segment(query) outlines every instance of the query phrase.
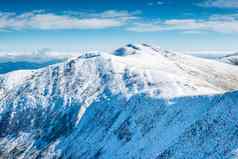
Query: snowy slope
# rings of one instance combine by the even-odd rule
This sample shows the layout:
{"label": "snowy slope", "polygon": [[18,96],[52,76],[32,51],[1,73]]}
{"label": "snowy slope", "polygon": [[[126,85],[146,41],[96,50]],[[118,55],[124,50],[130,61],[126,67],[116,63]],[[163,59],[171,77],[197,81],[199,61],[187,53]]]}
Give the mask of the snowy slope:
{"label": "snowy slope", "polygon": [[[235,155],[237,146],[237,134],[238,92],[232,90],[238,89],[238,68],[234,66],[217,62],[169,52],[160,48],[143,44],[134,46],[130,44],[109,54],[96,52],[90,52],[62,63],[54,65],[32,72],[13,72],[1,77],[1,88],[8,88],[0,103],[0,157],[5,158],[9,157],[24,158],[131,158],[220,158],[230,158]],[[20,74],[26,74],[20,79],[16,81]]]}
{"label": "snowy slope", "polygon": [[22,84],[28,80],[30,80],[34,73],[34,71],[30,70],[17,70],[19,71],[15,71],[10,73],[3,74],[5,75],[0,75],[0,99],[4,97],[10,90],[15,88],[19,85]]}
{"label": "snowy slope", "polygon": [[233,53],[235,54],[230,54],[220,58],[218,59],[221,61],[229,64],[238,65],[238,53]]}

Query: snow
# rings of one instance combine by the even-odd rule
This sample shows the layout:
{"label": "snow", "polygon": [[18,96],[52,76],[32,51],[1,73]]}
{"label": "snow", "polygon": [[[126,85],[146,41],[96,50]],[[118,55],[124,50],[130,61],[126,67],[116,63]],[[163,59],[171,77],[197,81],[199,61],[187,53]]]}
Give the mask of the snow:
{"label": "snow", "polygon": [[233,53],[235,54],[230,54],[223,57],[219,58],[220,61],[223,62],[234,65],[238,65],[238,53]]}
{"label": "snow", "polygon": [[7,92],[16,87],[19,85],[23,84],[26,81],[31,78],[34,73],[34,71],[30,70],[17,70],[19,71],[15,71],[2,75],[0,75],[0,99],[7,94]]}
{"label": "snow", "polygon": [[[117,66],[114,67],[118,67],[118,62],[127,66],[124,67],[139,69],[141,73],[147,72],[149,78],[153,78],[153,82],[157,83],[161,83],[159,87],[165,87],[162,89],[160,89],[163,97],[171,98],[170,97],[207,94],[211,94],[218,93],[223,91],[227,91],[227,89],[233,89],[237,88],[237,76],[234,72],[237,72],[237,68],[222,64],[209,60],[200,59],[189,56],[172,53],[155,48],[151,48],[150,46],[146,45],[138,45],[134,48],[137,48],[133,54],[128,54],[129,56],[122,55],[112,57],[113,62],[111,62]],[[229,77],[231,74],[236,80],[233,80]],[[230,83],[225,83],[230,80],[232,80]],[[125,50],[128,50],[128,46],[126,46]],[[147,81],[149,79],[143,79],[143,81]],[[224,83],[223,79],[227,81]],[[221,77],[217,79],[215,77]],[[233,86],[228,86],[231,84]],[[212,72],[212,70],[216,70]]]}
{"label": "snow", "polygon": [[171,52],[163,49],[145,44],[129,44],[111,53],[89,52],[70,59],[62,63],[52,65],[42,69],[33,71],[17,71],[0,76],[0,86],[4,91],[0,104],[0,158],[45,158],[49,159],[58,158],[99,158],[106,159],[129,158],[127,159],[138,158],[148,159],[155,158],[219,158],[231,158],[238,147],[237,132],[238,92],[233,90],[238,90],[238,67],[232,65]]}

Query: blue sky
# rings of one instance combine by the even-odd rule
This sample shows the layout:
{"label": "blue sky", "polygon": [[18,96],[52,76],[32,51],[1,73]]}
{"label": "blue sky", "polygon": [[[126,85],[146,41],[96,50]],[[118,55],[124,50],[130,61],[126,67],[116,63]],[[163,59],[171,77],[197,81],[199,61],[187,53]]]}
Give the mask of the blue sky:
{"label": "blue sky", "polygon": [[50,48],[54,50],[64,51],[91,50],[103,50],[107,51],[128,43],[148,43],[160,46],[167,49],[184,52],[206,53],[227,52],[233,52],[238,51],[237,39],[238,37],[238,0],[232,0],[158,0],[123,0],[119,1],[111,0],[43,0],[30,0],[26,2],[19,0],[0,0],[0,50],[7,50],[28,51],[43,48]]}

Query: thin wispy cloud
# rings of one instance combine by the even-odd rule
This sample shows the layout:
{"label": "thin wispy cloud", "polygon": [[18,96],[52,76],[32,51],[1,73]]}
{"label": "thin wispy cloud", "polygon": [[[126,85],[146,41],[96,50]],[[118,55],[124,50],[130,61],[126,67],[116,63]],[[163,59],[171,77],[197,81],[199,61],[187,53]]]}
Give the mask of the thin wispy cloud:
{"label": "thin wispy cloud", "polygon": [[139,32],[158,32],[165,31],[166,29],[162,24],[162,22],[158,21],[154,21],[156,22],[137,22],[133,24],[131,24],[133,25],[127,28],[128,31]]}
{"label": "thin wispy cloud", "polygon": [[141,32],[148,32],[177,31],[193,31],[200,32],[204,31],[224,33],[238,33],[238,14],[232,14],[230,15],[221,15],[223,16],[217,15],[213,15],[211,16],[207,19],[173,19],[161,21],[161,20],[150,22],[141,22],[135,23],[131,26],[126,29],[130,31]]}
{"label": "thin wispy cloud", "polygon": [[13,30],[34,29],[50,30],[57,29],[102,29],[106,28],[119,27],[125,25],[127,21],[138,18],[136,16],[137,12],[130,13],[127,11],[121,11],[109,10],[104,12],[96,13],[83,13],[73,14],[67,13],[61,14],[51,13],[43,11],[34,11],[20,14],[4,12],[0,12],[0,30],[8,30],[15,29]]}
{"label": "thin wispy cloud", "polygon": [[201,7],[208,7],[223,8],[238,8],[238,0],[208,0],[201,3],[196,4]]}
{"label": "thin wispy cloud", "polygon": [[142,13],[140,12],[142,11],[138,11],[130,12],[126,10],[116,11],[118,10],[109,10],[99,13],[89,13],[83,14],[87,17],[91,17],[104,18],[119,18],[123,20],[127,20],[136,19],[140,18],[137,16]]}
{"label": "thin wispy cloud", "polygon": [[102,29],[120,27],[125,30],[129,31],[138,32],[154,32],[177,31],[191,33],[213,32],[226,33],[238,33],[238,14],[220,15],[212,15],[206,19],[178,19],[156,20],[151,18],[149,22],[140,15],[143,14],[139,11],[130,12],[125,10],[117,11],[119,10],[107,10],[103,12],[73,12],[51,13],[41,10],[37,11],[27,12],[20,14],[5,12],[0,12],[0,31],[19,30],[39,29],[42,30],[50,30],[83,29]]}
{"label": "thin wispy cloud", "polygon": [[153,6],[158,5],[159,6],[164,5],[164,2],[160,1],[156,1],[158,2],[149,2],[148,4],[149,6]]}
{"label": "thin wispy cloud", "polygon": [[188,31],[184,31],[180,33],[185,34],[191,35],[190,34],[192,35],[197,34],[201,34],[205,33],[205,32],[193,30],[190,31],[189,29]]}

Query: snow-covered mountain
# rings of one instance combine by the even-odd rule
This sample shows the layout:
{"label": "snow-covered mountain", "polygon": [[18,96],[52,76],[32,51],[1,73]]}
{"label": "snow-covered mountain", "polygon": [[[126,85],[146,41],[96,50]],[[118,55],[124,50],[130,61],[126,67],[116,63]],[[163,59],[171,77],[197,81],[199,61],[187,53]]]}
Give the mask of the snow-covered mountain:
{"label": "snow-covered mountain", "polygon": [[230,54],[220,58],[218,59],[221,60],[221,61],[229,64],[238,65],[238,53],[233,53],[235,54]]}
{"label": "snow-covered mountain", "polygon": [[135,45],[130,44],[115,51],[110,54],[97,52],[90,52],[62,63],[53,65],[34,71],[17,71],[0,76],[1,99],[0,104],[0,157],[5,158],[38,158],[81,158],[85,159],[94,158],[129,158],[157,159],[172,158],[229,158],[236,157],[238,145],[238,128],[237,124],[238,118],[238,91],[238,67],[213,61],[174,53],[145,44]]}

